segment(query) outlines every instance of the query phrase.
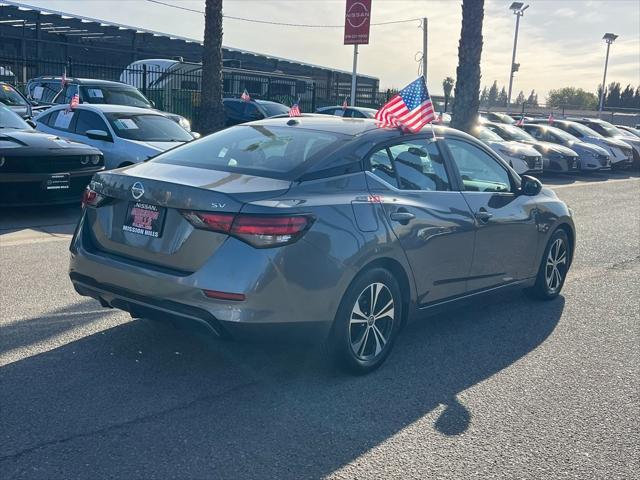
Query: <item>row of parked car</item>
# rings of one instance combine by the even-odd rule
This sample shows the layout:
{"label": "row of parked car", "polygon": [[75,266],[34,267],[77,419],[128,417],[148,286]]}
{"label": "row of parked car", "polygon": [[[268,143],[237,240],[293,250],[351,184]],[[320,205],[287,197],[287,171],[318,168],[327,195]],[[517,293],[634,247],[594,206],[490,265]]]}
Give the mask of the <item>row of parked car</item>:
{"label": "row of parked car", "polygon": [[[96,170],[118,168],[145,161],[160,153],[199,137],[198,133],[192,132],[189,120],[179,115],[160,111],[134,86],[103,80],[53,77],[38,77],[28,82],[25,96],[8,83],[0,83],[0,185],[0,205],[75,201]],[[640,131],[627,127],[617,127],[605,121],[584,118],[556,120],[525,118],[517,122],[509,115],[493,112],[484,112],[472,133],[501,156],[519,174],[527,173],[592,171],[640,164]],[[237,98],[224,98],[226,126],[287,114],[290,107],[275,102],[260,100],[245,101]],[[315,113],[357,119],[374,118],[376,109],[336,105],[319,108]],[[446,125],[450,120],[449,114],[441,114],[438,120]],[[79,104],[72,109],[69,102],[78,94]]]}

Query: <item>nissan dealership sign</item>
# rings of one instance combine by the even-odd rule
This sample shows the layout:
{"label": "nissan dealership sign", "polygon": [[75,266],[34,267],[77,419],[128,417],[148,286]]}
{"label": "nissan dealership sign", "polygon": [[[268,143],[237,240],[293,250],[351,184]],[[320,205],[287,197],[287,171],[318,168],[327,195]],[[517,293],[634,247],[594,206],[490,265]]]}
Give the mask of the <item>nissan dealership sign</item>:
{"label": "nissan dealership sign", "polygon": [[371,0],[346,0],[346,6],[344,40],[344,45],[355,44],[369,44],[369,39],[371,8]]}

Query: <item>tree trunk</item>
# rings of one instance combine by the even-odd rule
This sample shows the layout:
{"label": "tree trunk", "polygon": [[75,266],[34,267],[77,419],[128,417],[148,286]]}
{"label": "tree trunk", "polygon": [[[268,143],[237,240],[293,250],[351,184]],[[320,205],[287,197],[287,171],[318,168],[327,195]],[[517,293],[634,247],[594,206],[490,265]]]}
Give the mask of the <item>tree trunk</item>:
{"label": "tree trunk", "polygon": [[222,0],[206,0],[205,11],[205,28],[204,35],[201,97],[199,117],[197,122],[199,133],[208,134],[224,128],[224,113],[222,101],[223,88],[222,75]]}
{"label": "tree trunk", "polygon": [[452,118],[452,127],[469,132],[476,123],[478,114],[480,86],[480,64],[483,41],[482,34],[482,29],[484,10],[484,0],[463,0],[462,11],[462,26],[459,47],[459,61],[457,69],[457,77],[454,96],[456,100],[453,105]]}

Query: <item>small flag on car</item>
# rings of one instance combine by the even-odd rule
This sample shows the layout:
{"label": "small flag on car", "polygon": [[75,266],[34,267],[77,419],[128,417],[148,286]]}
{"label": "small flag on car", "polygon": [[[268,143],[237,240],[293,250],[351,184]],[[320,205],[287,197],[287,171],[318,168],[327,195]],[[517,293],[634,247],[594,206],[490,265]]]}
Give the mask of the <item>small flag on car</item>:
{"label": "small flag on car", "polygon": [[516,121],[516,126],[518,126],[519,127],[524,125],[524,116],[523,114],[517,122]]}
{"label": "small flag on car", "polygon": [[395,127],[399,127],[414,133],[419,131],[423,127],[435,119],[433,105],[428,92],[423,75],[401,90],[377,111],[375,118],[380,122],[378,126],[384,128]]}
{"label": "small flag on car", "polygon": [[299,107],[299,103],[300,99],[298,99],[290,108],[288,113],[290,117],[297,117],[301,116],[301,112]]}
{"label": "small flag on car", "polygon": [[548,122],[549,124],[553,124],[554,120],[555,120],[552,113],[550,113],[548,118]]}
{"label": "small flag on car", "polygon": [[70,102],[70,109],[74,109],[80,104],[78,92],[75,94],[74,94]]}
{"label": "small flag on car", "polygon": [[61,87],[63,88],[66,86],[67,82],[66,71],[66,67],[63,71],[63,73],[61,79]]}
{"label": "small flag on car", "polygon": [[245,89],[241,95],[240,98],[245,102],[250,102],[251,98],[247,90]]}
{"label": "small flag on car", "polygon": [[348,104],[347,99],[348,97],[345,96],[342,106],[342,109],[345,110],[348,108]]}

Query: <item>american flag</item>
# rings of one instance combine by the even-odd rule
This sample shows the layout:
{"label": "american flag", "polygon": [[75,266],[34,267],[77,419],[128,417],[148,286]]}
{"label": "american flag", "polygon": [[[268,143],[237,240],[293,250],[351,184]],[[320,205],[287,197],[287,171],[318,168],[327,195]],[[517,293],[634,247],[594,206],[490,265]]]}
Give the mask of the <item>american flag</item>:
{"label": "american flag", "polygon": [[412,132],[417,132],[424,126],[435,119],[434,109],[425,82],[424,77],[421,76],[403,89],[378,110],[375,117],[380,123],[379,127],[400,127]]}
{"label": "american flag", "polygon": [[80,104],[78,92],[77,94],[74,94],[70,102],[70,108],[73,109],[74,109]]}
{"label": "american flag", "polygon": [[301,116],[301,112],[299,106],[299,98],[290,108],[288,113],[290,117],[297,117]]}
{"label": "american flag", "polygon": [[342,109],[345,110],[348,108],[347,98],[349,97],[345,97],[345,98],[342,105]]}
{"label": "american flag", "polygon": [[251,98],[247,90],[245,89],[241,95],[240,97],[243,101],[248,102],[250,102]]}
{"label": "american flag", "polygon": [[524,124],[524,116],[523,114],[517,122],[516,121],[516,126],[523,126]]}
{"label": "american flag", "polygon": [[553,113],[550,113],[550,114],[548,118],[548,122],[549,124],[553,124],[555,119],[554,120]]}
{"label": "american flag", "polygon": [[61,87],[63,88],[66,86],[67,82],[66,72],[66,68],[65,68],[62,75],[61,80]]}

